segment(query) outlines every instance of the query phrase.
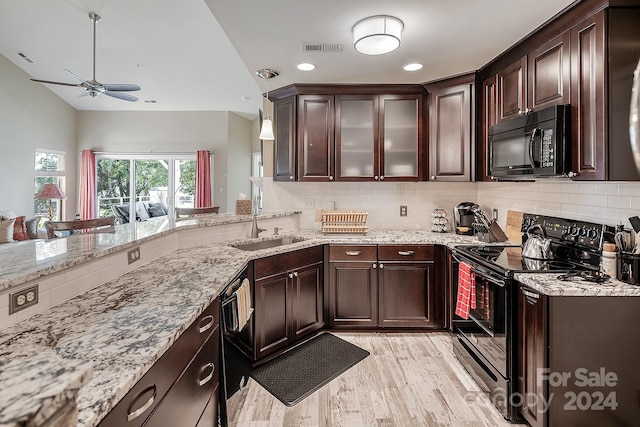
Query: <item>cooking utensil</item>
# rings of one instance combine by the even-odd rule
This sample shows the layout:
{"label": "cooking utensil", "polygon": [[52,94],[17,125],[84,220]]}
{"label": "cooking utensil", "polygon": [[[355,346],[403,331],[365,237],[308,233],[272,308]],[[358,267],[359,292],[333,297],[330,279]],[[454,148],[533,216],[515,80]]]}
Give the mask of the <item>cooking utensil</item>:
{"label": "cooking utensil", "polygon": [[629,221],[633,229],[636,233],[640,232],[640,217],[636,216],[629,218]]}
{"label": "cooking utensil", "polygon": [[568,281],[575,279],[580,279],[586,281],[598,283],[606,283],[612,278],[608,275],[599,271],[593,270],[586,270],[584,271],[578,271],[570,272],[560,275],[557,277],[559,280]]}
{"label": "cooking utensil", "polygon": [[[552,240],[547,238],[546,237],[544,230],[539,224],[535,224],[527,230],[527,241],[524,243],[522,251],[522,256],[527,258],[547,260],[553,258],[553,255],[551,251],[551,246]],[[537,229],[541,231],[542,235],[534,234],[533,231]]]}

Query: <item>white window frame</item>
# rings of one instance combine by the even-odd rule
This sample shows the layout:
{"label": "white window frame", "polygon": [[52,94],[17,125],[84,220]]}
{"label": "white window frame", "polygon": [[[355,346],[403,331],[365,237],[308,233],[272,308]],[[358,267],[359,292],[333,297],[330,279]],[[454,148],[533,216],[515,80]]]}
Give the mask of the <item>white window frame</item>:
{"label": "white window frame", "polygon": [[[66,186],[66,153],[67,152],[53,149],[35,148],[33,157],[34,161],[34,185],[37,178],[48,177],[53,177],[57,178],[57,184],[61,191],[65,194],[67,193]],[[37,165],[36,160],[38,153],[49,155],[50,154],[61,156],[61,164],[58,165],[59,169],[55,170],[37,170],[35,169]],[[52,204],[56,205],[56,215],[53,219],[54,221],[63,220],[64,218],[64,204],[63,200],[57,199],[51,199]],[[34,203],[34,216],[40,216],[41,212],[36,212]]]}

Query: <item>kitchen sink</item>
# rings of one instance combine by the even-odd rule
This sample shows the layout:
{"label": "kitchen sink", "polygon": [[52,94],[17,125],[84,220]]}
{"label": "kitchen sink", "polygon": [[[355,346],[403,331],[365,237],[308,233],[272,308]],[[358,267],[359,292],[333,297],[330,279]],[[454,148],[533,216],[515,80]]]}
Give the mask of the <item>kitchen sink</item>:
{"label": "kitchen sink", "polygon": [[253,251],[270,248],[293,244],[307,240],[306,238],[295,237],[291,236],[284,236],[282,237],[269,239],[238,244],[236,245],[230,245],[233,247],[241,250],[248,251]]}

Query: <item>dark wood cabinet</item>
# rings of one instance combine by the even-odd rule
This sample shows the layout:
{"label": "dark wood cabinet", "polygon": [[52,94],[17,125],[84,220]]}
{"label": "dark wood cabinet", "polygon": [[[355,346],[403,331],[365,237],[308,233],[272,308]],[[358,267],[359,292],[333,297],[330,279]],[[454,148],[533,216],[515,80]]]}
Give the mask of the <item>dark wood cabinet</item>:
{"label": "dark wood cabinet", "polygon": [[329,310],[328,326],[338,329],[412,328],[444,328],[444,288],[438,286],[435,275],[434,245],[395,245],[359,246],[330,245]]}
{"label": "dark wood cabinet", "polygon": [[324,326],[323,303],[323,248],[320,246],[260,259],[254,261],[255,287],[254,307],[255,327],[254,359],[257,360],[283,349],[292,343],[308,335]]}
{"label": "dark wood cabinet", "polygon": [[498,122],[514,118],[526,113],[527,79],[527,58],[524,56],[497,73],[498,91],[498,96],[497,100],[498,106]]}
{"label": "dark wood cabinet", "polygon": [[377,249],[376,245],[364,246],[351,246],[331,245],[329,251],[329,259],[330,263],[328,323],[331,328],[364,329],[369,329],[377,327],[378,321],[378,298]]}
{"label": "dark wood cabinet", "polygon": [[275,135],[274,148],[274,166],[273,177],[274,181],[294,181],[297,175],[296,168],[297,163],[296,152],[296,112],[296,96],[289,96],[274,103],[274,131]]}
{"label": "dark wood cabinet", "polygon": [[490,173],[489,164],[488,136],[490,127],[498,123],[498,94],[497,75],[493,75],[482,81],[481,104],[480,108],[481,114],[481,121],[479,124],[479,136],[476,141],[477,163],[476,162],[477,179],[484,181],[492,181]]}
{"label": "dark wood cabinet", "polygon": [[472,176],[472,148],[475,138],[475,107],[474,103],[475,83],[475,73],[469,75],[426,85],[429,95],[429,175],[431,181],[470,181]]}
{"label": "dark wood cabinet", "polygon": [[297,120],[298,144],[298,181],[333,181],[335,174],[334,151],[335,147],[334,140],[334,126],[335,115],[333,95],[299,95],[298,100],[298,116]]}
{"label": "dark wood cabinet", "polygon": [[[548,391],[545,382],[538,381],[538,377],[548,365],[547,359],[546,306],[546,296],[520,285],[518,296],[517,310],[518,316],[518,378],[519,384],[518,391],[521,396],[548,396]],[[544,427],[544,399],[524,399],[520,408],[520,413],[532,427]]]}
{"label": "dark wood cabinet", "polygon": [[[443,304],[436,305],[436,293],[434,255],[434,246],[412,245],[379,245],[378,250],[378,275],[379,294],[378,325],[382,327],[432,327],[441,328],[445,325],[441,310]],[[444,292],[438,292],[439,298],[444,298]]]}
{"label": "dark wood cabinet", "polygon": [[[271,92],[271,99],[275,100],[275,129],[276,135],[274,165],[274,180],[285,181],[385,181],[419,181],[423,175],[423,164],[424,88],[420,85],[320,85],[296,84]],[[295,165],[289,164],[294,151]],[[291,98],[295,99],[294,106],[290,104]],[[295,134],[295,144],[290,140]]]}
{"label": "dark wood cabinet", "polygon": [[[214,393],[219,381],[219,302],[217,298],[182,334],[178,339],[105,417],[100,423],[100,427],[124,427],[177,425],[196,426],[209,402],[214,407],[217,415],[218,400]],[[186,415],[175,423],[169,422],[169,413],[175,412]],[[212,423],[203,425],[217,425],[217,417]]]}
{"label": "dark wood cabinet", "polygon": [[538,47],[527,55],[528,82],[527,87],[528,92],[526,109],[533,111],[560,104],[570,104],[570,35],[569,30],[565,32]]}

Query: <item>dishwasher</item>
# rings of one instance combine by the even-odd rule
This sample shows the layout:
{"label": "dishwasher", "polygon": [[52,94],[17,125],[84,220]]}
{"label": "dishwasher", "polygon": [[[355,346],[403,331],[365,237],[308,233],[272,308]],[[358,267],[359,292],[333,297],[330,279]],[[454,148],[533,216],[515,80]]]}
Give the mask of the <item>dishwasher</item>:
{"label": "dishwasher", "polygon": [[246,385],[252,370],[254,331],[253,300],[254,293],[252,275],[252,263],[247,268],[237,275],[223,291],[220,296],[222,333],[221,351],[222,369],[223,373],[221,395],[221,425],[226,426],[229,418],[233,418],[233,413],[241,408],[246,396]]}

